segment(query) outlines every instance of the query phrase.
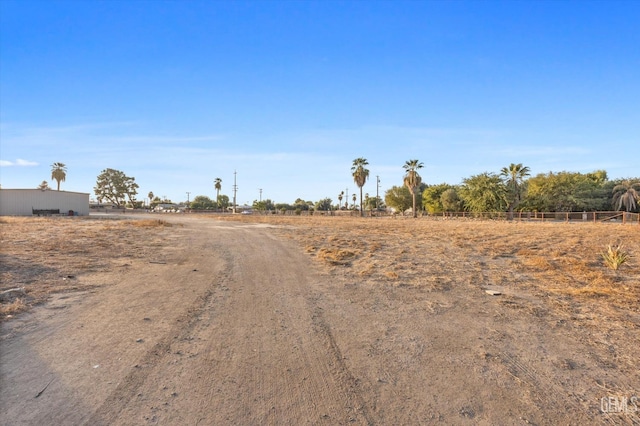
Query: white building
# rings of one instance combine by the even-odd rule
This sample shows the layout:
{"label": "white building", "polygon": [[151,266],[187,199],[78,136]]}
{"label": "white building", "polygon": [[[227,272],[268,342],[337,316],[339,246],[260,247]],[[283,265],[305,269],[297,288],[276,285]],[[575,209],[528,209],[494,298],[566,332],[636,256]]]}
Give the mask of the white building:
{"label": "white building", "polygon": [[30,216],[34,214],[34,210],[58,210],[60,214],[68,214],[72,210],[74,215],[89,215],[89,193],[83,193],[51,190],[29,189],[0,189],[0,190],[0,216]]}

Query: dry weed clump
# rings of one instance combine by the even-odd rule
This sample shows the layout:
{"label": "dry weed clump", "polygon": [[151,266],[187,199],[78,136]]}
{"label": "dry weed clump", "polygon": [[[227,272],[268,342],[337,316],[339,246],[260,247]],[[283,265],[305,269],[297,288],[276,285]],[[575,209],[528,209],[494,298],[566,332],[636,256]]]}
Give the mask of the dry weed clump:
{"label": "dry weed clump", "polygon": [[159,219],[145,219],[143,220],[127,221],[126,223],[131,225],[135,227],[147,228],[162,227],[170,227],[173,225],[165,220]]}
{"label": "dry weed clump", "polygon": [[317,257],[322,260],[332,265],[349,265],[351,259],[352,259],[357,255],[354,251],[337,248],[338,249],[328,248],[321,248],[317,253]]}
{"label": "dry weed clump", "polygon": [[0,318],[17,314],[28,310],[29,305],[25,301],[23,298],[18,298],[8,303],[0,303]]}
{"label": "dry weed clump", "polygon": [[630,257],[628,252],[623,249],[623,245],[620,244],[615,247],[611,245],[607,245],[607,250],[601,254],[602,257],[606,266],[614,270],[618,270],[619,267],[624,264],[627,263]]}

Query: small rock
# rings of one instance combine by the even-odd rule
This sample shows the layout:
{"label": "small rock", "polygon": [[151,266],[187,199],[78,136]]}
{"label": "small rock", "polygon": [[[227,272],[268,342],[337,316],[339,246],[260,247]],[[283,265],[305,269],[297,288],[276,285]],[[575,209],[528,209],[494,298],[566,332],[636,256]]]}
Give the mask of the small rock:
{"label": "small rock", "polygon": [[143,339],[141,338],[139,338],[137,339],[136,340],[137,343],[142,343],[143,341]]}
{"label": "small rock", "polygon": [[486,293],[493,296],[501,295],[502,293],[498,291],[494,290],[485,290],[485,294]]}

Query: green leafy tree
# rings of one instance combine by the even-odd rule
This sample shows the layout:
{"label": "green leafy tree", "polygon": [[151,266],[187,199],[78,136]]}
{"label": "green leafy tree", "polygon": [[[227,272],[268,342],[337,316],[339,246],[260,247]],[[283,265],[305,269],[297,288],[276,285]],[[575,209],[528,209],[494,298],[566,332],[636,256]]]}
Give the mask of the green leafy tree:
{"label": "green leafy tree", "polygon": [[216,203],[220,204],[219,203],[220,192],[222,187],[221,186],[222,181],[221,178],[217,177],[214,181],[214,188],[216,191]]}
{"label": "green leafy tree", "polygon": [[586,176],[590,179],[597,183],[602,184],[606,183],[608,180],[608,175],[606,171],[604,170],[597,170],[595,171],[587,174]]}
{"label": "green leafy tree", "polygon": [[451,185],[446,183],[440,183],[442,184],[432,185],[426,186],[422,193],[422,206],[429,214],[433,214],[442,213],[445,209],[442,203],[442,195],[447,189],[455,188]]}
{"label": "green leafy tree", "polygon": [[530,176],[530,169],[521,163],[517,164],[512,163],[507,167],[503,167],[500,174],[506,186],[507,192],[506,190],[507,206],[510,219],[513,219],[513,214],[514,210],[520,203],[522,199],[524,188],[525,178]]}
{"label": "green leafy tree", "polygon": [[230,201],[229,196],[222,194],[218,196],[217,204],[219,209],[225,210],[226,209],[230,206]]}
{"label": "green leafy tree", "polygon": [[301,211],[308,211],[310,207],[313,207],[314,203],[310,201],[306,201],[300,198],[296,199],[293,205],[293,209],[295,210],[299,209]]}
{"label": "green leafy tree", "polygon": [[121,171],[108,168],[102,171],[97,178],[97,182],[94,191],[99,202],[106,200],[112,203],[118,207],[122,207],[128,198],[131,205],[135,205],[138,186],[135,182],[135,178],[127,176]]}
{"label": "green leafy tree", "polygon": [[419,160],[415,159],[413,160],[408,160],[403,167],[406,171],[403,182],[404,184],[409,190],[412,196],[412,201],[413,217],[417,219],[416,199],[416,195],[417,189],[421,186],[422,179],[417,170],[423,168],[423,163],[419,162]]}
{"label": "green leafy tree", "polygon": [[[364,158],[358,158],[353,161],[351,170],[354,181],[360,190],[360,213],[362,217],[364,215],[363,204],[362,189],[367,180],[369,176],[369,170],[365,167],[368,165],[368,161]],[[354,206],[356,201],[354,197]]]}
{"label": "green leafy tree", "polygon": [[612,187],[610,182],[606,180],[606,172],[598,171],[591,174],[586,174],[562,171],[557,173],[551,172],[544,174],[539,174],[527,180],[527,193],[523,203],[524,208],[533,210],[555,212],[588,211],[606,209],[609,204],[609,196]]}
{"label": "green leafy tree", "polygon": [[393,186],[385,192],[385,196],[384,200],[386,205],[398,211],[403,213],[411,207],[413,198],[411,193],[406,186]]}
{"label": "green leafy tree", "polygon": [[383,204],[384,204],[381,198],[379,197],[370,197],[369,194],[365,194],[365,198],[364,205],[365,210],[373,211],[377,208],[383,208]]}
{"label": "green leafy tree", "polygon": [[284,214],[286,211],[290,211],[294,210],[294,207],[291,205],[287,203],[277,203],[275,204],[275,208],[278,212],[279,211]]}
{"label": "green leafy tree", "polygon": [[60,162],[54,162],[51,167],[51,179],[57,181],[57,190],[60,191],[60,183],[66,181],[66,174],[67,170],[65,164]]}
{"label": "green leafy tree", "polygon": [[252,206],[254,209],[262,212],[274,210],[275,206],[271,199],[267,199],[265,200],[260,200],[262,201],[254,200]]}
{"label": "green leafy tree", "polygon": [[467,210],[473,212],[490,212],[505,211],[507,203],[506,188],[500,176],[493,173],[489,173],[485,172],[463,180],[463,184],[458,192]]}
{"label": "green leafy tree", "polygon": [[640,200],[640,180],[635,182],[629,180],[625,180],[613,188],[613,205],[618,212],[624,207],[627,213],[638,209],[638,200]]}
{"label": "green leafy tree", "polygon": [[461,201],[457,191],[454,186],[445,190],[441,195],[441,204],[445,212],[455,212],[461,210]]}
{"label": "green leafy tree", "polygon": [[216,203],[207,196],[203,195],[197,195],[190,203],[190,208],[196,210],[210,210],[217,207],[217,203]]}
{"label": "green leafy tree", "polygon": [[318,211],[330,211],[332,207],[332,199],[330,198],[325,198],[320,200],[315,203],[315,210]]}

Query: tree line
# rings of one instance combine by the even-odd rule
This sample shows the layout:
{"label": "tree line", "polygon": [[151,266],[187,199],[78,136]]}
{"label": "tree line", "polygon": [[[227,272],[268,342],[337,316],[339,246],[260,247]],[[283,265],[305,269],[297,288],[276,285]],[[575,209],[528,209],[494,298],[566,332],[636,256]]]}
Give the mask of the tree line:
{"label": "tree line", "polygon": [[[621,210],[632,212],[640,212],[640,177],[610,180],[605,170],[583,173],[565,171],[541,173],[531,177],[529,167],[513,163],[501,169],[499,173],[485,172],[466,178],[458,185],[443,183],[432,185],[424,184],[418,171],[425,166],[417,159],[407,160],[404,165],[403,185],[393,186],[385,191],[384,199],[363,194],[363,188],[370,177],[369,162],[361,157],[352,161],[351,175],[359,190],[359,204],[355,203],[358,195],[353,194],[350,204],[343,191],[337,196],[338,201],[335,205],[330,197],[314,202],[299,198],[293,203],[275,203],[271,200],[254,200],[252,208],[261,211],[280,211],[284,210],[305,211],[309,210],[326,211],[340,209],[358,210],[362,216],[365,211],[390,207],[402,213],[411,209],[414,218],[420,209],[429,214],[439,214],[445,212],[508,212],[511,216],[516,211],[567,212]],[[114,169],[104,169],[98,177],[94,191],[99,202],[107,201],[117,206],[143,207],[143,203],[136,199],[139,187],[134,178]],[[215,177],[213,185],[216,195],[215,201],[204,195],[197,195],[188,205],[193,209],[225,211],[230,205],[229,196],[220,193],[222,189],[222,179]],[[64,163],[57,162],[51,165],[51,179],[57,181],[57,190],[66,178],[67,169]],[[149,191],[148,197],[150,206],[171,201],[161,199]],[[44,180],[38,189],[50,189]]]}
{"label": "tree line", "polygon": [[[516,211],[569,212],[620,210],[631,212],[639,212],[640,186],[640,178],[619,179],[609,180],[606,171],[600,170],[589,173],[567,172],[568,171],[541,173],[530,178],[529,168],[519,164],[511,164],[499,173],[485,172],[467,178],[459,185],[452,185],[445,183],[434,185],[423,185],[420,189],[420,203],[425,211],[430,214],[461,211],[472,212],[507,212],[511,215]],[[386,193],[387,204],[402,210],[408,208],[408,194],[402,194],[402,188],[394,187]]]}

